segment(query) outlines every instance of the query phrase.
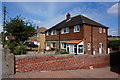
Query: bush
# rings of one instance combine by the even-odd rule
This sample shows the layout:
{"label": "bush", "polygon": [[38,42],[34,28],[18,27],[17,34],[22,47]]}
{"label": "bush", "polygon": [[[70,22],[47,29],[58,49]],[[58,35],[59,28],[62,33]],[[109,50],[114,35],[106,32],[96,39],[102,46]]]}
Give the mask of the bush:
{"label": "bush", "polygon": [[110,47],[114,50],[119,50],[120,42],[120,40],[113,40],[115,41],[110,41],[108,45],[108,47]]}
{"label": "bush", "polygon": [[13,54],[14,49],[16,45],[15,41],[6,41],[8,42],[4,42],[4,46],[5,50],[7,48],[9,48]]}
{"label": "bush", "polygon": [[16,46],[14,50],[13,54],[18,55],[22,54],[26,54],[27,48],[27,47],[23,45],[21,46]]}
{"label": "bush", "polygon": [[65,51],[63,51],[59,53],[63,54],[69,54],[69,52]]}

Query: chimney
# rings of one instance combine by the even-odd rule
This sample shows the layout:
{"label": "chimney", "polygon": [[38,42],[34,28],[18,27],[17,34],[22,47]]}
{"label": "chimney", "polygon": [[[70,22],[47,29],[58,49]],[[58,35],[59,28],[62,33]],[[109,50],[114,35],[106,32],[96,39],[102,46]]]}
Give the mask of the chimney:
{"label": "chimney", "polygon": [[68,21],[71,17],[70,13],[67,13],[66,18]]}

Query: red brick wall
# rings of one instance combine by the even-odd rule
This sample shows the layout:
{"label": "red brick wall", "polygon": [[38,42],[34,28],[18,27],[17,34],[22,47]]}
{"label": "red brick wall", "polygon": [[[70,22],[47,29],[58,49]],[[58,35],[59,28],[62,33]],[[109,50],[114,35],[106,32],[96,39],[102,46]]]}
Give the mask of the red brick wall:
{"label": "red brick wall", "polygon": [[105,55],[105,54],[103,55],[88,55],[90,56],[86,55],[83,56],[79,55],[57,55],[41,56],[35,56],[37,57],[29,56],[30,57],[26,56],[28,57],[24,56],[24,57],[19,56],[15,57],[15,71],[18,72],[23,72],[38,71],[54,71],[69,70],[83,69],[88,68],[91,66],[93,66],[94,69],[94,67],[96,68],[101,67],[108,66],[110,62],[109,57],[109,55]]}
{"label": "red brick wall", "polygon": [[[82,39],[83,37],[83,26],[81,24],[80,31],[81,32],[74,32],[74,26],[70,27],[69,28],[69,33],[63,34],[61,34],[61,29],[60,32],[60,40],[71,40]],[[57,35],[51,35],[49,31],[49,35],[47,36],[46,37],[46,41],[53,40],[59,40],[59,35],[58,37],[59,31],[57,31]]]}

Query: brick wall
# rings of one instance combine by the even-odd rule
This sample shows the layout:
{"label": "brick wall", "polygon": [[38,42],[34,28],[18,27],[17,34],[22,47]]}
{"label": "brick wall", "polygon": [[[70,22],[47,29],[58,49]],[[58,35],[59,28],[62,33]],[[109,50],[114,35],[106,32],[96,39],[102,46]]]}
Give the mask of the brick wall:
{"label": "brick wall", "polygon": [[[92,54],[94,50],[96,53],[99,53],[99,46],[98,48],[99,43],[102,43],[103,44],[102,49],[102,53],[107,53],[107,29],[106,30],[105,34],[104,32],[103,34],[103,29],[104,29],[106,28],[102,28],[102,33],[99,33],[99,27],[93,27],[88,25],[84,25],[84,41],[85,53]],[[91,43],[91,50],[88,50],[87,48],[87,44],[90,43]]]}
{"label": "brick wall", "polygon": [[69,33],[63,34],[61,34],[61,30],[58,31],[57,29],[57,35],[51,35],[50,32],[49,30],[49,34],[50,35],[46,36],[46,41],[54,40],[52,41],[57,40],[59,40],[59,32],[60,34],[60,40],[69,40],[82,39],[83,37],[83,27],[84,26],[80,25],[81,27],[80,28],[80,32],[74,32],[74,26],[69,27]]}
{"label": "brick wall", "polygon": [[68,54],[66,55],[55,55],[39,56],[24,56],[18,55],[20,56],[15,56],[15,71],[18,72],[24,72],[39,71],[54,71],[69,70],[83,69],[88,68],[91,66],[96,67],[94,68],[108,66],[110,61],[109,59],[109,55],[88,55],[90,56],[86,55],[72,55]]}

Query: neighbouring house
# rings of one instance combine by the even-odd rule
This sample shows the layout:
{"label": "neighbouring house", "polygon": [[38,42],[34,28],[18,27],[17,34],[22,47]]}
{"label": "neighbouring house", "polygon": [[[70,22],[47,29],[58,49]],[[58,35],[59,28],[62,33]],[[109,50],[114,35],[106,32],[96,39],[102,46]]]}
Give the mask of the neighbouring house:
{"label": "neighbouring house", "polygon": [[32,37],[30,37],[29,41],[35,42],[33,43],[37,45],[38,45],[40,51],[43,51],[45,48],[45,31],[48,30],[44,27],[42,27],[40,28],[35,31],[36,35]]}
{"label": "neighbouring house", "polygon": [[14,40],[16,38],[13,36],[6,36],[5,39],[6,41],[10,40]]}
{"label": "neighbouring house", "polygon": [[74,16],[76,17],[71,17],[70,13],[69,13],[66,15],[66,19],[62,21],[56,25],[52,27],[46,31],[46,50],[50,50],[54,48],[55,49],[61,50],[65,50],[69,52],[71,54],[99,54],[106,53],[108,52],[107,43],[107,39],[108,27],[105,26],[97,22],[86,17],[82,15]]}

